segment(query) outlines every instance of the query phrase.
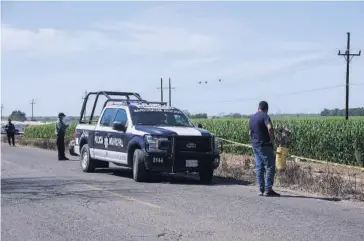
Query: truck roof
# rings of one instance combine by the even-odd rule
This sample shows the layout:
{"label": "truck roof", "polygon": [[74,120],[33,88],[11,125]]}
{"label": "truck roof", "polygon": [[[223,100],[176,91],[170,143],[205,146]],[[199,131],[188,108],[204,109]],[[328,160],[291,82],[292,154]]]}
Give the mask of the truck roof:
{"label": "truck roof", "polygon": [[[122,106],[124,107],[126,106],[130,108],[155,108],[167,110],[179,110],[172,107],[168,107],[166,102],[147,101],[141,98],[140,94],[133,92],[128,92],[106,91],[100,91],[96,92],[90,92],[85,96],[80,115],[79,122],[81,124],[90,123],[88,124],[92,124],[96,106],[100,96],[104,96],[107,100],[105,101],[102,109],[105,109],[105,107],[109,107],[118,108]],[[94,103],[92,109],[89,119],[86,119],[85,113],[86,109],[86,106],[90,96],[95,95]]]}
{"label": "truck roof", "polygon": [[174,107],[165,105],[158,103],[151,103],[147,102],[143,103],[144,102],[138,103],[128,103],[124,102],[126,103],[111,103],[105,106],[106,109],[106,107],[111,108],[128,107],[131,109],[142,108],[146,109],[150,108],[166,109],[177,109]]}

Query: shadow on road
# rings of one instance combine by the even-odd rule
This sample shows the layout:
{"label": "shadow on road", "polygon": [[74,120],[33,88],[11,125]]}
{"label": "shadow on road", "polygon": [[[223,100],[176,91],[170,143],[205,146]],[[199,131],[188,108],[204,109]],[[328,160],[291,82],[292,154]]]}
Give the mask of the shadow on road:
{"label": "shadow on road", "polygon": [[[24,203],[74,199],[81,200],[84,205],[88,205],[91,203],[105,203],[111,200],[116,200],[120,199],[115,193],[126,196],[141,197],[158,195],[161,189],[169,188],[158,185],[150,185],[154,183],[165,183],[185,185],[200,185],[198,178],[173,175],[157,175],[148,183],[135,183],[117,179],[109,180],[95,179],[95,176],[89,176],[83,179],[76,178],[72,178],[68,176],[50,177],[25,177],[5,178],[1,179],[1,197],[2,207],[9,205],[15,205]],[[97,171],[102,175],[107,174],[124,177],[132,178],[132,174],[130,170],[116,169],[101,169]]]}
{"label": "shadow on road", "polygon": [[145,188],[145,185],[136,186],[132,186],[128,183],[119,181],[106,181],[90,179],[70,179],[70,177],[51,177],[47,178],[43,177],[33,177],[31,178],[7,178],[1,179],[1,198],[2,206],[23,203],[36,202],[49,200],[74,198],[84,200],[86,204],[90,202],[97,203],[106,202],[118,198],[112,192],[128,196],[131,195],[135,196],[152,195],[156,194],[156,188]]}
{"label": "shadow on road", "polygon": [[[124,180],[104,180],[86,179],[72,179],[69,177],[33,177],[31,178],[5,178],[1,179],[1,195],[2,206],[7,205],[12,205],[21,203],[36,202],[50,200],[75,198],[84,201],[85,205],[89,203],[103,203],[117,198],[114,194],[116,193],[127,196],[133,196],[137,197],[158,195],[161,188],[166,189],[158,185],[151,185],[147,183],[131,183]],[[150,183],[163,183],[168,182],[172,184],[191,185],[199,185],[199,178],[188,177],[173,175],[156,175]],[[100,169],[99,172],[107,174],[125,177],[132,178],[132,174],[129,170],[117,169]],[[305,196],[285,195],[281,194],[280,198],[303,198],[337,202],[342,200],[338,198],[314,197]],[[215,178],[217,179],[224,180],[224,178]],[[236,183],[233,179],[232,183]]]}
{"label": "shadow on road", "polygon": [[289,198],[295,198],[312,199],[328,201],[338,202],[342,200],[340,198],[336,198],[322,197],[314,197],[298,195],[284,195],[282,193],[280,197]]}
{"label": "shadow on road", "polygon": [[[202,185],[199,180],[198,175],[194,174],[167,174],[155,173],[149,178],[148,183],[166,183],[180,185]],[[97,169],[96,172],[99,173],[104,173],[116,176],[128,178],[132,179],[133,177],[132,171],[130,169],[122,168],[109,168],[105,169]],[[231,178],[219,177],[215,176],[212,183],[204,186],[223,185],[249,185],[252,183],[245,181]]]}
{"label": "shadow on road", "polygon": [[76,158],[69,157],[69,160],[57,160],[60,162],[75,162],[80,160],[78,159],[74,159]]}

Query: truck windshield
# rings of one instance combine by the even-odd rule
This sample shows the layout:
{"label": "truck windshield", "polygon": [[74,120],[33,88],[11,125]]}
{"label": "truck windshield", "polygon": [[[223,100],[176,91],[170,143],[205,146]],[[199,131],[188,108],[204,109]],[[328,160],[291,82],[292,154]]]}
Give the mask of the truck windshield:
{"label": "truck windshield", "polygon": [[194,127],[192,123],[185,115],[182,111],[174,110],[162,110],[156,111],[141,109],[137,108],[139,109],[130,110],[131,113],[131,117],[134,125],[154,125],[175,126],[190,127]]}

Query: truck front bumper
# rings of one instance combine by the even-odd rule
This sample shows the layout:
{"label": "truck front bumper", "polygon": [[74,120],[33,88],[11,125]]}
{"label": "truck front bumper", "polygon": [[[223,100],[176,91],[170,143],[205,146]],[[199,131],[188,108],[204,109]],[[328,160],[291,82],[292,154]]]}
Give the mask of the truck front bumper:
{"label": "truck front bumper", "polygon": [[145,159],[144,160],[146,167],[149,171],[158,172],[176,173],[179,172],[199,172],[204,169],[211,168],[216,169],[220,164],[220,154],[203,153],[185,152],[177,155],[156,153],[151,153],[145,152],[144,155]]}

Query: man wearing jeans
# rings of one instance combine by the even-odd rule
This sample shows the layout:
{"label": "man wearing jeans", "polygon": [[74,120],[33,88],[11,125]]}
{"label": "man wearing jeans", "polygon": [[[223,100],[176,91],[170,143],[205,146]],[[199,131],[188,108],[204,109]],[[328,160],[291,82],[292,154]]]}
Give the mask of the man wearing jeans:
{"label": "man wearing jeans", "polygon": [[[252,142],[253,150],[255,155],[256,163],[256,169],[257,181],[259,185],[260,196],[266,195],[267,196],[281,196],[272,189],[274,180],[275,172],[275,157],[273,148],[274,132],[271,120],[268,114],[268,103],[265,101],[261,101],[259,104],[258,111],[251,118],[249,124],[250,131],[249,132]],[[264,176],[264,171],[266,175]]]}

